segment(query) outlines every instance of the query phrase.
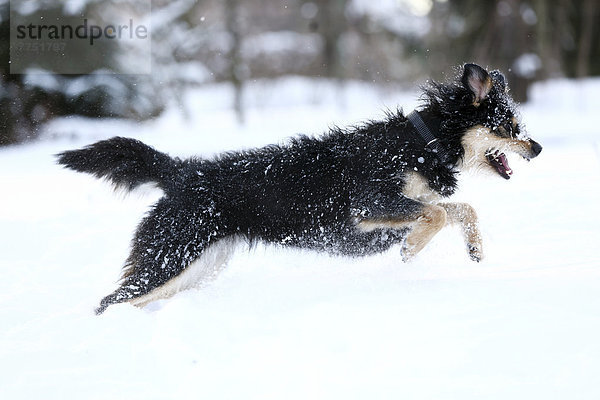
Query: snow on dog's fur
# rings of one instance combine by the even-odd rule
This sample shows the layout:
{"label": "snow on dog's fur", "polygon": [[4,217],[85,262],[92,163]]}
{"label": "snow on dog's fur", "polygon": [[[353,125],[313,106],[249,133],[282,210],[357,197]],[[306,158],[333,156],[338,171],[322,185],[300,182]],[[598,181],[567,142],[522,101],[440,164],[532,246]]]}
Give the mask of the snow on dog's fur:
{"label": "snow on dog's fur", "polygon": [[488,72],[475,64],[465,64],[455,82],[431,83],[423,88],[423,104],[417,114],[437,140],[431,147],[402,112],[390,113],[386,120],[348,129],[335,128],[318,138],[299,136],[282,145],[274,145],[252,150],[226,153],[209,160],[197,158],[182,160],[157,151],[134,139],[118,137],[96,143],[85,148],[61,153],[58,162],[68,168],[107,179],[117,186],[129,190],[149,182],[157,183],[165,193],[138,226],[123,271],[120,286],[102,300],[96,313],[101,313],[111,304],[126,302],[141,306],[155,299],[166,297],[204,281],[223,267],[233,245],[241,239],[251,242],[261,241],[349,256],[363,256],[384,251],[396,244],[400,244],[403,259],[410,260],[447,224],[461,225],[469,256],[476,261],[482,260],[483,253],[476,212],[469,204],[441,201],[454,193],[461,169],[491,170],[508,180],[512,173],[505,152],[514,152],[527,159],[537,157],[542,147],[522,132],[515,104],[510,97],[504,76],[498,71]]}

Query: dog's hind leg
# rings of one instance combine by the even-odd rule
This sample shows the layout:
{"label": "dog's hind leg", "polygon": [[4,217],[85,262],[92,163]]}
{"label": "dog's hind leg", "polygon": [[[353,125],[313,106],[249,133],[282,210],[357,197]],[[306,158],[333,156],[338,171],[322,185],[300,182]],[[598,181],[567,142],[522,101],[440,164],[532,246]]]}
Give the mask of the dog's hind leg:
{"label": "dog's hind leg", "polygon": [[447,213],[447,220],[449,224],[460,224],[468,253],[471,259],[478,262],[482,260],[484,256],[483,254],[482,237],[479,228],[478,218],[476,212],[472,206],[466,203],[439,203],[438,205],[444,208]]}
{"label": "dog's hind leg", "polygon": [[142,221],[133,239],[131,252],[124,267],[120,286],[117,290],[103,299],[96,313],[100,314],[111,304],[127,302],[138,306],[142,306],[156,299],[169,297],[181,290],[192,287],[215,274],[226,262],[229,251],[235,239],[229,234],[220,214],[210,205],[196,205],[195,210],[170,198],[162,198]]}
{"label": "dog's hind leg", "polygon": [[132,299],[128,302],[139,307],[143,307],[147,304],[153,301],[170,297],[181,291],[195,287],[213,278],[225,267],[227,262],[238,244],[238,238],[234,236],[231,236],[215,241],[204,249],[201,254],[184,269],[181,273],[144,295]]}

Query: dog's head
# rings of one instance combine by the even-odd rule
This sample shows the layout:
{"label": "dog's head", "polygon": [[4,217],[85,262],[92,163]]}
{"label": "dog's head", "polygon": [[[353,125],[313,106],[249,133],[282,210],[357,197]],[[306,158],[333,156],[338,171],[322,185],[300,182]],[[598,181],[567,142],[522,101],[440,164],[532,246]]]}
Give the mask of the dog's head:
{"label": "dog's head", "polygon": [[500,71],[488,72],[476,64],[465,64],[453,85],[433,83],[425,89],[425,98],[430,108],[439,115],[442,121],[441,126],[444,135],[459,148],[458,155],[461,156],[457,163],[460,169],[472,169],[493,171],[508,180],[512,174],[505,152],[515,153],[528,160],[538,156],[543,147],[526,134],[518,113],[518,108],[509,93],[506,79]]}
{"label": "dog's head", "polygon": [[542,146],[527,135],[521,123],[516,104],[509,94],[506,79],[502,73],[498,71],[488,72],[476,64],[465,64],[460,82],[470,95],[470,104],[466,104],[467,113],[472,117],[471,126],[467,128],[461,140],[464,151],[462,162],[464,167],[471,167],[487,169],[495,172],[505,179],[509,179],[513,172],[509,165],[506,152],[515,153],[528,160],[538,156],[542,150]]}

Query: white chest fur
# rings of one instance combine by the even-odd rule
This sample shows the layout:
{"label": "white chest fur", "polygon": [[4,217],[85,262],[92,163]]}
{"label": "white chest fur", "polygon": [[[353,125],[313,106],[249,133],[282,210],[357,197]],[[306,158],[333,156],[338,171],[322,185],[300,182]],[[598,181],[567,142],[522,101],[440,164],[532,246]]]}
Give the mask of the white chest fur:
{"label": "white chest fur", "polygon": [[416,172],[409,172],[406,176],[406,182],[402,191],[405,196],[426,203],[436,203],[441,200],[441,196],[429,187],[427,180],[420,174]]}

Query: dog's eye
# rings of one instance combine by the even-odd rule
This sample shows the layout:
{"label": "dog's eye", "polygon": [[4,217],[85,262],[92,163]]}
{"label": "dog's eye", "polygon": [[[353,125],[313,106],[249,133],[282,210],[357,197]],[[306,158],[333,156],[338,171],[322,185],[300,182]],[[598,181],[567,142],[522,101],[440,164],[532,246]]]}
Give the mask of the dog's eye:
{"label": "dog's eye", "polygon": [[513,134],[513,126],[511,122],[510,121],[505,123],[502,126],[505,131],[506,131],[507,135],[511,136],[512,138]]}

